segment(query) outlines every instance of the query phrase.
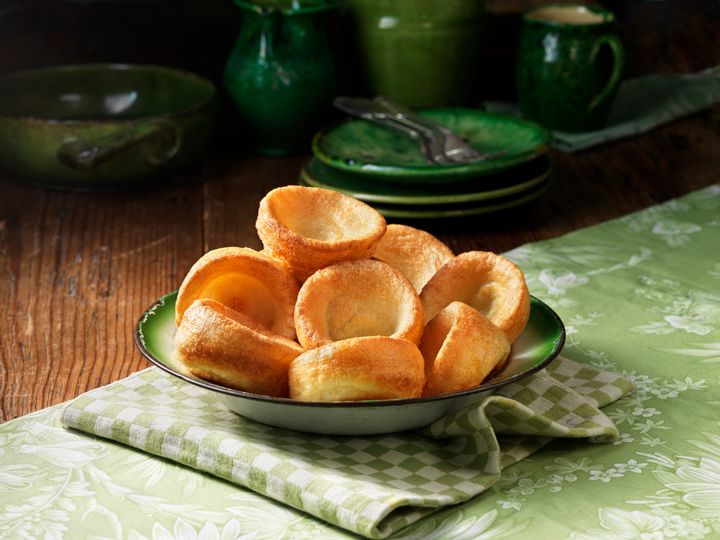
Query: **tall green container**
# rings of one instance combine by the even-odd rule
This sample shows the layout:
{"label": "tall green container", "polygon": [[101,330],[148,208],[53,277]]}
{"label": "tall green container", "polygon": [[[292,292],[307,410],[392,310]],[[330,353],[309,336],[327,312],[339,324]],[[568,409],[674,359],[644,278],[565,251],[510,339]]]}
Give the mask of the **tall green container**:
{"label": "tall green container", "polygon": [[386,95],[410,107],[433,107],[453,105],[467,105],[473,89],[474,78],[480,61],[479,52],[484,10],[484,0],[342,0],[343,19],[365,91],[368,95]]}
{"label": "tall green container", "polygon": [[328,42],[327,29],[327,15],[338,6],[334,0],[275,1],[267,0],[236,0],[235,4],[243,11],[240,33],[225,69],[224,82],[248,134],[250,142],[258,152],[270,155],[279,155],[301,151],[309,147],[312,135],[327,117],[337,90],[336,71]]}

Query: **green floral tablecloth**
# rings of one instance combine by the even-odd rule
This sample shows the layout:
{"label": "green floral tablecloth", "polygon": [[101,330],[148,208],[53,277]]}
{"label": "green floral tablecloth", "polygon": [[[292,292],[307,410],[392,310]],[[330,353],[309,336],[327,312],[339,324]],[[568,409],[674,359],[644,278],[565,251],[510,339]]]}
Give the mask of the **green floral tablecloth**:
{"label": "green floral tablecloth", "polygon": [[[716,185],[662,205],[553,240],[524,246],[508,254],[525,269],[531,291],[556,309],[567,325],[568,339],[563,355],[589,366],[621,373],[636,382],[636,392],[603,409],[619,428],[620,437],[612,444],[589,444],[585,440],[557,439],[532,456],[504,470],[500,478],[488,491],[460,505],[447,508],[415,523],[394,536],[405,539],[465,539],[514,538],[607,539],[720,538],[720,287],[720,186]],[[352,534],[228,483],[117,444],[67,431],[59,424],[60,405],[0,426],[0,538],[246,539],[279,538],[353,538]]]}

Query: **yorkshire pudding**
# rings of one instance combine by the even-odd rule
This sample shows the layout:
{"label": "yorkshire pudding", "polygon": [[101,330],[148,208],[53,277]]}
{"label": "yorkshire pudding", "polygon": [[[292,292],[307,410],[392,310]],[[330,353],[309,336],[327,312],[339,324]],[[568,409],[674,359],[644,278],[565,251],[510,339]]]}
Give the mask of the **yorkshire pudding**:
{"label": "yorkshire pudding", "polygon": [[429,233],[406,225],[392,224],[387,226],[387,230],[377,246],[373,257],[386,263],[400,271],[411,283],[418,292],[436,272],[439,268],[454,256],[453,252],[442,242]]}
{"label": "yorkshire pudding", "polygon": [[299,287],[291,272],[277,262],[265,255],[248,248],[226,247],[210,251],[204,255],[194,264],[185,278],[179,290],[176,305],[176,325],[180,324],[186,309],[196,300],[202,298],[212,298],[254,320],[265,329],[290,339],[295,337],[293,310]]}
{"label": "yorkshire pudding", "polygon": [[381,261],[367,259],[339,263],[315,272],[301,287],[295,308],[295,324],[299,342],[306,350],[349,338],[367,336],[387,336],[418,343],[423,330],[423,310],[417,294],[408,280],[398,271]]}
{"label": "yorkshire pudding", "polygon": [[454,301],[461,301],[473,307],[483,314],[504,332],[511,344],[524,329],[530,314],[530,298],[524,276],[519,268],[505,257],[489,252],[465,252],[455,257],[442,266],[423,288],[420,295],[424,310],[426,322],[434,318],[441,310]]}
{"label": "yorkshire pudding", "polygon": [[424,397],[467,390],[479,385],[495,367],[506,358],[510,350],[510,345],[504,333],[487,318],[465,303],[455,301],[442,310],[426,327],[419,347],[425,361],[426,384],[423,393]]}
{"label": "yorkshire pudding", "polygon": [[424,383],[424,367],[423,358],[416,345],[404,340],[376,336],[353,338],[335,342],[305,352],[294,359],[289,370],[290,398],[309,401],[350,401],[380,399],[412,398],[420,396]]}
{"label": "yorkshire pudding", "polygon": [[239,390],[277,397],[288,396],[288,371],[291,361],[302,352],[302,348],[295,342],[267,331],[253,320],[213,299],[200,299],[193,302],[185,312],[175,336],[175,346],[180,359],[190,372],[199,377]]}
{"label": "yorkshire pudding", "polygon": [[274,258],[291,268],[301,281],[319,269],[341,261],[368,258],[373,254],[376,245],[386,231],[385,219],[373,208],[351,197],[330,190],[297,186],[285,186],[271,191],[261,200],[256,225],[257,231],[266,251]]}

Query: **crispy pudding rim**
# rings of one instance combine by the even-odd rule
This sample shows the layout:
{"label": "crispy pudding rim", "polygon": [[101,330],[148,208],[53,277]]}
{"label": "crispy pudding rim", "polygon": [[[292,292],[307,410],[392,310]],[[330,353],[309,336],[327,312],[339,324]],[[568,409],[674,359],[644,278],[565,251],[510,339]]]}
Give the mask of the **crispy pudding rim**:
{"label": "crispy pudding rim", "polygon": [[[174,304],[177,294],[177,290],[160,297],[142,313],[135,326],[134,343],[144,357],[155,366],[187,383],[215,392],[238,398],[242,398],[262,402],[302,407],[337,408],[349,408],[380,407],[417,404],[452,399],[496,389],[522,379],[548,366],[560,353],[565,343],[566,333],[564,325],[557,313],[545,303],[531,295],[531,312],[529,325],[532,320],[534,310],[544,311],[544,316],[552,320],[557,329],[557,334],[551,349],[541,361],[520,372],[505,379],[489,381],[469,390],[426,397],[379,400],[318,402],[272,397],[233,389],[183,373],[166,364],[167,362],[155,356],[146,344],[145,327],[151,317],[156,317],[158,309],[169,309],[174,316]],[[510,359],[503,362],[499,373],[506,369]],[[490,374],[497,377],[498,372],[494,372]]]}

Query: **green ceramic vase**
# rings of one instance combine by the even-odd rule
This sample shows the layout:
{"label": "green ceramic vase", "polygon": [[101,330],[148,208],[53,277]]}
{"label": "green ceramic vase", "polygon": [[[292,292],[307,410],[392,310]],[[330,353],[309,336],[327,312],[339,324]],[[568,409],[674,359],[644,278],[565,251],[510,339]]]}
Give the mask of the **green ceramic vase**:
{"label": "green ceramic vase", "polygon": [[371,96],[386,95],[405,105],[416,108],[467,105],[472,92],[477,63],[484,10],[484,0],[342,0],[344,25],[347,29],[346,37],[353,42],[351,47],[365,93]]}
{"label": "green ceramic vase", "polygon": [[523,115],[550,129],[569,132],[583,132],[601,128],[605,123],[621,77],[624,63],[624,52],[622,44],[613,29],[614,15],[610,11],[597,7],[558,3],[533,10],[524,15],[518,50],[517,75],[518,102]]}
{"label": "green ceramic vase", "polygon": [[242,26],[236,43],[225,69],[225,84],[248,134],[251,145],[260,153],[274,155],[293,153],[309,148],[312,135],[326,118],[332,106],[332,100],[337,91],[336,73],[327,38],[327,14],[338,5],[332,0],[277,1],[265,0],[236,0],[235,4],[243,10]]}

